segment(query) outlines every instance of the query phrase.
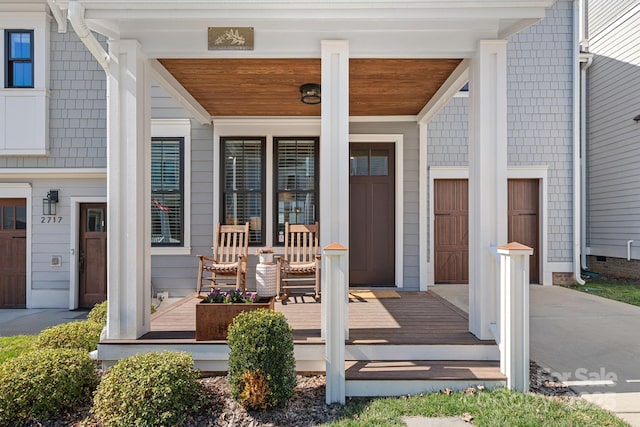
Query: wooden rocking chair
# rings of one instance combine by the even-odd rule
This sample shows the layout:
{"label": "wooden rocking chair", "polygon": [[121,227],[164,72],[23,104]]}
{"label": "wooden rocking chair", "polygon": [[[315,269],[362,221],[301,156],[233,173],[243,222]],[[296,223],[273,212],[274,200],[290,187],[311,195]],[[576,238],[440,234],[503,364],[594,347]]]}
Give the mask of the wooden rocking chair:
{"label": "wooden rocking chair", "polygon": [[234,289],[240,289],[244,292],[246,289],[246,278],[249,240],[249,222],[244,225],[225,225],[217,224],[213,258],[198,254],[199,264],[197,288],[197,294],[199,297],[203,286],[213,289],[222,284],[234,285]]}
{"label": "wooden rocking chair", "polygon": [[319,254],[319,227],[317,222],[313,224],[307,225],[285,223],[285,243],[284,256],[276,256],[277,266],[276,280],[277,284],[277,294],[282,301],[288,300],[288,288],[313,288],[315,300],[320,300],[320,262],[321,258]]}

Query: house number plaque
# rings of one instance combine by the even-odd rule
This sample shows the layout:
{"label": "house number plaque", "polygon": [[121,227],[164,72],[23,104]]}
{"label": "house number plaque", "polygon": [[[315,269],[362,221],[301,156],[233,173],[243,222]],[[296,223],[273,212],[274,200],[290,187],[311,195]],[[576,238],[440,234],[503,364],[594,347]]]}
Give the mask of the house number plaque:
{"label": "house number plaque", "polygon": [[208,50],[253,50],[254,46],[254,31],[253,27],[208,27]]}

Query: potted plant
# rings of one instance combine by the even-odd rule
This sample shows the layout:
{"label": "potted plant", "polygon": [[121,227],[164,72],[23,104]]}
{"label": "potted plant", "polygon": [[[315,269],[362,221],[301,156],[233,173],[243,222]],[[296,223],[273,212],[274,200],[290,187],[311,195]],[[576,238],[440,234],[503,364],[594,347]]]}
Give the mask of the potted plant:
{"label": "potted plant", "polygon": [[262,308],[274,310],[274,298],[260,298],[254,293],[246,293],[239,289],[223,292],[219,289],[215,289],[196,305],[196,341],[205,340],[226,340],[228,328],[236,316],[242,312]]}
{"label": "potted plant", "polygon": [[262,264],[269,264],[273,263],[274,249],[271,247],[263,247],[259,249],[258,249],[257,253],[259,258],[259,262]]}

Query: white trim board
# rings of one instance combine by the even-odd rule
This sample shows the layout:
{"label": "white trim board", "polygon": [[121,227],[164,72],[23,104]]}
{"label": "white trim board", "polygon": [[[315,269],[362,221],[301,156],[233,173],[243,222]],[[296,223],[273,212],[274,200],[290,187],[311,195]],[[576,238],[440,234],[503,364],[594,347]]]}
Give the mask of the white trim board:
{"label": "white trim board", "polygon": [[[541,270],[539,276],[543,285],[552,285],[552,269],[551,264],[547,259],[546,253],[548,245],[548,170],[548,166],[514,166],[508,168],[507,179],[540,179],[540,221],[539,225],[540,239],[539,257]],[[429,221],[429,246],[428,250],[429,260],[426,265],[427,271],[427,287],[435,284],[434,257],[434,201],[434,179],[469,179],[468,167],[444,167],[432,166],[428,169],[429,201],[428,215]],[[421,250],[427,251],[425,240],[420,241]]]}
{"label": "white trim board", "polygon": [[395,214],[396,218],[395,225],[395,279],[396,287],[401,288],[404,286],[404,265],[403,261],[404,255],[403,251],[404,247],[404,142],[404,135],[400,134],[349,134],[349,143],[393,143],[395,146],[395,169],[396,173],[395,180]]}
{"label": "white trim board", "polygon": [[32,229],[33,225],[32,204],[32,189],[31,184],[25,183],[0,183],[0,198],[22,198],[26,199],[26,219],[27,223],[26,242],[26,276],[25,280],[26,284],[25,288],[26,294],[26,307],[31,308],[33,301],[32,278]]}
{"label": "white trim board", "polygon": [[191,147],[191,123],[190,119],[151,119],[151,138],[183,138],[184,142],[183,153],[183,240],[183,245],[178,247],[151,247],[151,255],[191,255]]}
{"label": "white trim board", "polygon": [[102,178],[106,179],[107,175],[107,168],[0,168],[0,178],[4,179],[13,178],[25,179],[26,177],[31,178],[36,178],[40,179],[45,178],[63,179],[82,178]]}
{"label": "white trim board", "polygon": [[[69,294],[69,310],[77,309],[79,305],[79,278],[78,274],[79,240],[80,210],[80,204],[89,203],[107,203],[107,197],[103,196],[96,196],[92,197],[70,197],[70,259],[69,273],[70,277]],[[109,218],[107,218],[107,227],[108,225]]]}

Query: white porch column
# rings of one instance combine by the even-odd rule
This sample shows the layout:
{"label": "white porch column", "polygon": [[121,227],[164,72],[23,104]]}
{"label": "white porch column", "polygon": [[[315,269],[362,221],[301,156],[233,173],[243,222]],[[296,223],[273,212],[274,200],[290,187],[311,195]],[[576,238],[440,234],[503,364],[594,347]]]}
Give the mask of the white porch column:
{"label": "white porch column", "polygon": [[109,41],[108,104],[107,168],[108,222],[108,306],[107,339],[136,339],[150,330],[151,285],[150,280],[150,72],[148,61],[137,41],[131,40]]}
{"label": "white porch column", "polygon": [[469,162],[469,330],[480,339],[493,339],[489,324],[497,323],[498,275],[498,264],[490,249],[506,243],[507,237],[507,141],[506,40],[487,40],[479,42],[477,53],[473,59],[469,77],[470,85]]}
{"label": "white porch column", "polygon": [[[321,111],[320,172],[320,207],[319,222],[321,247],[335,241],[347,247],[349,240],[349,42],[345,40],[321,40],[321,90],[322,98]],[[327,288],[327,275],[321,273],[321,294],[324,295]],[[321,310],[323,320],[327,314],[329,303],[324,303]],[[346,282],[348,285],[348,257],[346,263]],[[326,337],[324,328],[321,336]]]}
{"label": "white porch column", "polygon": [[348,273],[348,252],[345,247],[337,243],[333,243],[324,248],[323,255],[324,274],[328,280],[327,292],[323,294],[323,304],[332,307],[332,315],[324,318],[326,324],[322,326],[327,332],[327,337],[325,349],[326,377],[326,404],[336,402],[344,404],[346,396],[345,355],[345,341],[346,337],[344,325],[348,323],[345,315],[348,315],[346,307],[348,303],[348,284],[346,280]]}
{"label": "white porch column", "polygon": [[501,276],[500,285],[500,371],[507,376],[507,387],[512,390],[524,392],[529,390],[530,353],[529,348],[530,337],[529,316],[529,271],[530,257],[533,253],[533,249],[517,242],[513,242],[499,247]]}

